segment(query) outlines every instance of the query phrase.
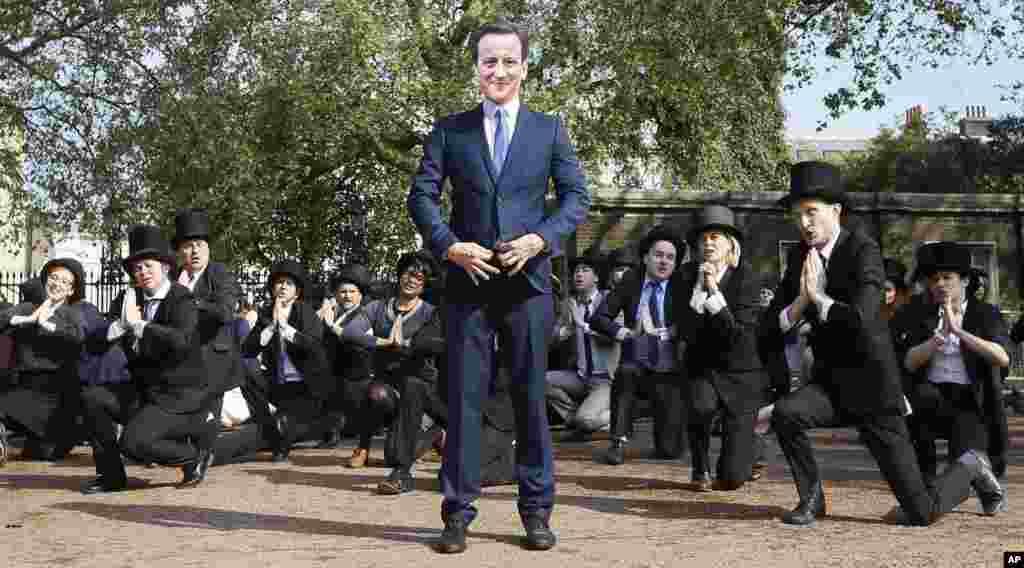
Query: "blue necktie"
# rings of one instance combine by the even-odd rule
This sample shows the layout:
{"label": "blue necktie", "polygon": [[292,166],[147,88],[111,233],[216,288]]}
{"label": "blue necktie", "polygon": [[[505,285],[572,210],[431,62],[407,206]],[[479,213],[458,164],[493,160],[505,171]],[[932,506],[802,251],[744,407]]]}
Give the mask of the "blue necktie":
{"label": "blue necktie", "polygon": [[[661,290],[660,283],[652,281],[648,283],[649,291],[648,308],[653,325],[657,328],[662,327],[662,320],[658,304],[658,296]],[[653,340],[648,342],[650,350],[649,355],[649,359],[652,366],[657,367],[660,359],[660,346],[658,341]]]}
{"label": "blue necktie", "polygon": [[503,119],[504,111],[499,108],[495,113],[494,151],[494,156],[493,160],[496,174],[500,176],[503,166],[507,151],[507,144],[506,137],[503,126]]}

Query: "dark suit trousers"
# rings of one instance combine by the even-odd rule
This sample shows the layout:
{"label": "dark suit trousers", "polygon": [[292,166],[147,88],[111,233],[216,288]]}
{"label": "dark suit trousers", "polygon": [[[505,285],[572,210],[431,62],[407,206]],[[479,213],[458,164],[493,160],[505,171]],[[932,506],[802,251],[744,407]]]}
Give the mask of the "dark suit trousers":
{"label": "dark suit trousers", "polygon": [[385,461],[397,468],[406,469],[411,468],[416,458],[416,451],[420,436],[422,423],[424,414],[430,416],[433,421],[444,426],[447,421],[447,409],[437,392],[435,384],[416,377],[407,376],[388,383],[396,384],[400,393],[397,412],[391,423],[385,445]]}
{"label": "dark suit trousers", "polygon": [[984,451],[988,450],[988,434],[972,389],[967,385],[922,383],[915,385],[908,397],[914,412],[907,418],[919,465],[924,476],[929,479],[935,476],[938,461],[935,441],[940,437],[949,440],[948,455],[952,461],[969,449]]}
{"label": "dark suit trousers", "polygon": [[736,414],[724,403],[716,388],[709,380],[701,378],[691,381],[691,406],[690,417],[691,423],[689,427],[693,471],[698,473],[710,471],[709,455],[712,419],[721,412],[722,440],[716,478],[723,481],[746,482],[750,477],[752,468],[754,449],[754,430],[755,414],[747,411]]}
{"label": "dark suit trousers", "polygon": [[443,495],[442,515],[463,514],[468,523],[477,515],[473,502],[480,494],[481,479],[482,405],[491,394],[497,371],[495,340],[496,335],[503,363],[510,371],[510,388],[516,421],[516,476],[519,487],[518,508],[521,516],[536,515],[548,518],[554,503],[555,488],[551,438],[546,409],[546,390],[547,344],[553,324],[553,303],[550,294],[541,294],[529,288],[525,278],[500,276],[484,283],[465,298],[451,296],[445,307],[449,415],[445,458],[440,474]]}
{"label": "dark suit trousers", "polygon": [[612,384],[611,405],[611,436],[613,440],[631,435],[635,402],[638,392],[647,391],[653,410],[655,456],[662,459],[679,459],[685,451],[686,439],[684,431],[688,422],[687,416],[687,406],[683,399],[683,373],[656,373],[630,362],[623,362],[617,371]]}
{"label": "dark suit trousers", "polygon": [[[86,422],[90,430],[97,473],[109,479],[122,480],[126,477],[121,452],[143,462],[150,462],[166,465],[180,465],[196,459],[198,450],[188,439],[200,436],[205,431],[209,409],[187,414],[173,414],[155,405],[143,405],[137,389],[133,383],[92,386],[83,392]],[[119,423],[125,425],[119,443],[117,437],[117,427]]]}
{"label": "dark suit trousers", "polygon": [[930,489],[926,486],[917,462],[904,416],[886,414],[859,416],[842,416],[825,389],[812,383],[786,396],[775,403],[772,420],[781,447],[788,460],[801,498],[809,494],[821,479],[807,430],[819,427],[836,427],[851,423],[858,428],[861,438],[878,464],[881,473],[903,509],[914,524],[927,525],[933,513],[949,512],[969,495],[971,474],[966,468],[951,468],[951,475],[947,476],[939,486]]}

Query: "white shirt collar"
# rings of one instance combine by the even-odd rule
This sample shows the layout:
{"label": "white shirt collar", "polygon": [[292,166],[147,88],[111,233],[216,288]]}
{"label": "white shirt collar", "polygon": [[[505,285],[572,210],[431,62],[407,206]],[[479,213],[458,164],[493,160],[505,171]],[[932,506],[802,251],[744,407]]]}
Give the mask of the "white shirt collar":
{"label": "white shirt collar", "polygon": [[143,290],[143,296],[145,301],[154,300],[161,300],[165,299],[171,287],[172,283],[170,276],[166,274],[161,285],[151,296],[147,290]]}
{"label": "white shirt collar", "polygon": [[519,98],[516,97],[507,103],[500,105],[489,99],[485,98],[483,102],[483,110],[486,117],[493,120],[496,112],[499,107],[504,110],[509,122],[505,126],[507,129],[509,127],[514,128],[520,106]]}
{"label": "white shirt collar", "polygon": [[[596,308],[597,301],[600,296],[600,290],[595,286],[591,293],[588,297],[589,305]],[[574,302],[578,305],[582,305],[579,301],[578,296],[573,295]]]}
{"label": "white shirt collar", "polygon": [[820,255],[825,259],[830,260],[832,253],[842,229],[840,225],[836,230],[831,238],[819,251]]}
{"label": "white shirt collar", "polygon": [[664,292],[667,285],[668,279],[663,280],[659,280],[653,279],[645,275],[644,282],[642,290],[646,290],[649,284],[649,283],[653,282],[657,283],[661,291]]}
{"label": "white shirt collar", "polygon": [[184,269],[182,271],[189,274],[189,283],[185,286],[194,291],[194,286],[205,272],[206,268],[205,268],[200,271],[196,273],[190,273]]}

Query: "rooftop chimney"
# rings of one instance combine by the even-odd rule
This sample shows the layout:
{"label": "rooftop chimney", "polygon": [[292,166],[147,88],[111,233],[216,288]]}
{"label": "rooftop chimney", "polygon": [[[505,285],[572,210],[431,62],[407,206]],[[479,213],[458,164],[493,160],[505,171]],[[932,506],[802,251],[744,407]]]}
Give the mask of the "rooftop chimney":
{"label": "rooftop chimney", "polygon": [[985,137],[989,136],[992,119],[988,117],[986,106],[966,105],[964,113],[964,117],[959,122],[959,128],[961,136],[976,138]]}

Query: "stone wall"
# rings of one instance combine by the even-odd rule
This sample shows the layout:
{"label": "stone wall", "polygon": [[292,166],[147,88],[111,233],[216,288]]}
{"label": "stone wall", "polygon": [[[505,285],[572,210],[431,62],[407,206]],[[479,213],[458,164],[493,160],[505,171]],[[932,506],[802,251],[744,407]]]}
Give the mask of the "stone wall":
{"label": "stone wall", "polygon": [[[865,231],[879,241],[884,256],[897,258],[912,271],[914,251],[923,241],[956,240],[991,244],[995,251],[991,261],[980,251],[974,261],[994,276],[991,300],[1012,312],[1021,308],[1022,260],[1020,217],[1023,210],[1021,196],[1012,195],[864,193],[850,195],[850,203],[844,216],[845,226]],[[696,213],[706,204],[717,203],[729,206],[736,212],[747,235],[743,252],[767,283],[776,281],[780,272],[779,241],[794,241],[799,238],[797,230],[776,202],[786,194],[779,192],[722,193],[660,192],[613,193],[604,188],[595,192],[594,203],[587,221],[579,227],[569,251],[581,252],[594,244],[604,252],[637,241],[655,224],[668,223],[685,232],[694,224]]]}

